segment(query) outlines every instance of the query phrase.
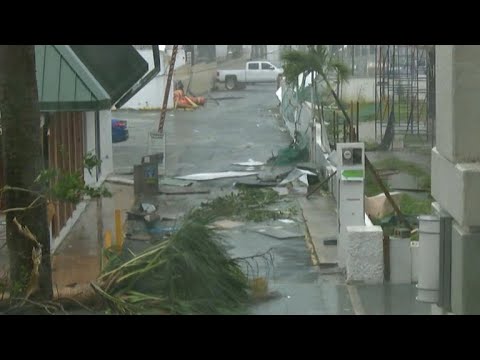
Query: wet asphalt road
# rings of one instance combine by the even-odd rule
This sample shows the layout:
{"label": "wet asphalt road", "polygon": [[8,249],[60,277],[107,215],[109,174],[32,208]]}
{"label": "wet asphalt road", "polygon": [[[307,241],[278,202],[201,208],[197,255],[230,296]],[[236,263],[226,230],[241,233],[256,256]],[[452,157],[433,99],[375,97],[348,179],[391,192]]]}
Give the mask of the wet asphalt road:
{"label": "wet asphalt road", "polygon": [[[219,98],[218,103],[210,98],[204,108],[191,112],[180,110],[168,113],[166,123],[167,145],[167,163],[168,177],[198,173],[240,170],[231,163],[252,159],[264,162],[281,148],[289,144],[290,138],[287,132],[280,130],[283,126],[271,111],[278,103],[273,85],[255,85],[243,90],[231,92],[222,91],[210,94],[214,98]],[[312,265],[311,256],[306,245],[304,223],[299,215],[294,224],[284,224],[277,222],[257,224],[247,223],[237,228],[222,231],[233,257],[251,256],[272,249],[273,265],[259,260],[254,266],[258,276],[266,276],[269,280],[269,289],[279,293],[275,299],[258,303],[249,309],[250,314],[353,314],[347,290],[340,275],[322,275],[319,268]],[[114,145],[114,165],[117,172],[126,172],[145,155],[149,132],[158,126],[159,113],[117,112],[112,116],[128,121],[130,140]],[[160,209],[171,213],[183,212],[205,200],[233,190],[234,179],[223,179],[200,183],[202,187],[208,187],[211,191],[209,195],[159,196],[156,201]],[[252,231],[257,226],[281,226],[286,230],[300,234],[295,238],[282,240]],[[295,199],[289,198],[283,206],[296,206]]]}

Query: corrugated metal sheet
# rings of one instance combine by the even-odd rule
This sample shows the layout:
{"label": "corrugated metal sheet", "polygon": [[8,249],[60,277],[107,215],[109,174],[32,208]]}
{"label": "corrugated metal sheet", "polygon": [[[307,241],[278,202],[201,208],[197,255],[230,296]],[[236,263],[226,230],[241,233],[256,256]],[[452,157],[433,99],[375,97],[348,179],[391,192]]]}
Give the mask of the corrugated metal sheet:
{"label": "corrugated metal sheet", "polygon": [[71,49],[106,91],[114,104],[144,76],[148,71],[148,64],[132,45],[70,45]]}
{"label": "corrugated metal sheet", "polygon": [[109,95],[76,55],[68,45],[36,45],[36,65],[38,90],[40,111],[89,111],[107,109],[111,108],[111,101]]}

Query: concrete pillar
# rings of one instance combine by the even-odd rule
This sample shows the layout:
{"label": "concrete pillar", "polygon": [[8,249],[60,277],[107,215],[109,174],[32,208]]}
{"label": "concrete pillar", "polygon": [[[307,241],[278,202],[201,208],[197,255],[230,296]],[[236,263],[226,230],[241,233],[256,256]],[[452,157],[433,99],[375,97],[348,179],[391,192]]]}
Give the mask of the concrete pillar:
{"label": "concrete pillar", "polygon": [[438,45],[436,49],[436,147],[432,149],[432,194],[443,210],[450,214],[454,220],[452,228],[452,309],[455,314],[480,314],[480,281],[478,277],[480,270],[480,192],[480,147],[478,142],[480,131],[480,45]]}

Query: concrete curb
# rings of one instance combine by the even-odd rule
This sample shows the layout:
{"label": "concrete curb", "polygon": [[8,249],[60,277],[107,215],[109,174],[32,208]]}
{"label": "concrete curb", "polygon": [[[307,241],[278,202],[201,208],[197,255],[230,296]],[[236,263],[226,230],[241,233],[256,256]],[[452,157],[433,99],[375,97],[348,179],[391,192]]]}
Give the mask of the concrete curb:
{"label": "concrete curb", "polygon": [[300,203],[297,201],[298,206],[300,209],[301,214],[305,228],[305,239],[307,247],[310,253],[312,262],[314,266],[319,266],[320,263],[317,252],[313,243],[311,235],[309,230],[308,225],[303,213],[303,209]]}

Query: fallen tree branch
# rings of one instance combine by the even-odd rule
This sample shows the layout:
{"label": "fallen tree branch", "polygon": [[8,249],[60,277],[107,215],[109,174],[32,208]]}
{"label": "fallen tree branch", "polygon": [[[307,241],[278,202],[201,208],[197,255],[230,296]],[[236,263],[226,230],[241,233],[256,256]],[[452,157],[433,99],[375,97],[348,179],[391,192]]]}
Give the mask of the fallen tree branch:
{"label": "fallen tree branch", "polygon": [[8,313],[19,309],[23,307],[24,307],[25,303],[28,303],[36,307],[38,307],[42,309],[46,312],[51,315],[54,315],[54,312],[57,311],[61,310],[62,311],[66,314],[68,314],[60,304],[58,304],[51,302],[42,303],[31,300],[27,298],[19,298],[13,297],[15,298],[11,298],[11,300],[23,301],[21,303],[8,309],[5,313]]}
{"label": "fallen tree branch", "polygon": [[[35,203],[42,198],[44,197],[42,196],[37,196],[27,207],[15,208],[10,208],[2,211],[2,213],[6,214],[7,213],[13,212],[26,211],[33,208]],[[39,206],[41,205],[36,205]]]}
{"label": "fallen tree branch", "polygon": [[29,281],[26,292],[25,300],[27,300],[34,292],[38,290],[39,286],[39,268],[41,263],[42,255],[42,245],[38,241],[35,235],[34,236],[27,226],[22,226],[15,217],[12,222],[16,225],[19,232],[28,239],[32,240],[36,245],[32,249],[32,260],[33,264],[31,273]]}
{"label": "fallen tree branch", "polygon": [[44,197],[46,196],[36,191],[31,190],[23,188],[18,187],[14,187],[7,185],[6,185],[0,190],[0,194],[7,191],[16,191],[25,192],[29,193],[34,194],[40,197]]}

